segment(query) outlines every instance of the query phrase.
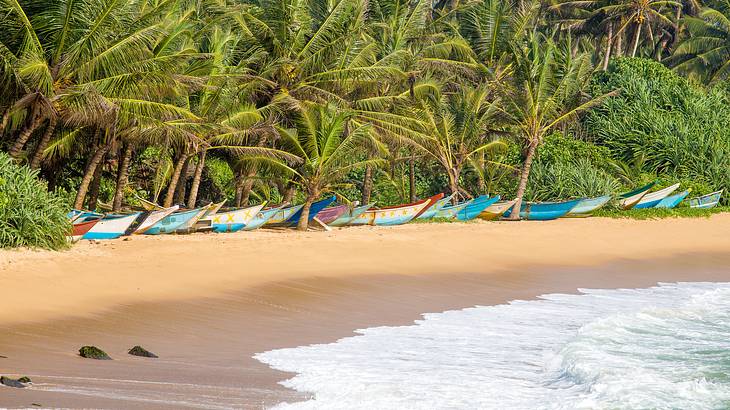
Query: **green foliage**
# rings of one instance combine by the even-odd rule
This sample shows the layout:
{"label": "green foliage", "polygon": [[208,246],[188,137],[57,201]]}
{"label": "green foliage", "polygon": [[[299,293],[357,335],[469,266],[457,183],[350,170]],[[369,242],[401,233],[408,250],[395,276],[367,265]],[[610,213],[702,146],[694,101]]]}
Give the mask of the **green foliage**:
{"label": "green foliage", "polygon": [[672,209],[658,209],[654,208],[644,209],[632,209],[627,211],[614,209],[601,209],[594,212],[593,215],[599,217],[645,220],[652,219],[677,218],[707,218],[715,214],[721,213],[730,212],[730,207],[717,207],[709,209],[698,209],[686,207],[679,207]]}
{"label": "green foliage", "polygon": [[220,159],[209,157],[205,163],[205,169],[207,178],[209,178],[212,185],[213,185],[212,190],[219,192],[227,201],[227,203],[232,204],[235,196],[235,176],[228,163]]}
{"label": "green foliage", "polygon": [[680,77],[657,62],[639,59],[617,59],[609,71],[596,76],[592,85],[596,93],[614,87],[619,87],[622,91],[620,95],[608,99],[602,106],[587,113],[584,123],[586,133],[599,144],[609,148],[613,158],[626,164],[635,164],[634,174],[647,173],[667,179],[692,181],[699,194],[730,187],[730,106],[727,94],[719,89],[706,90]]}
{"label": "green foliage", "polygon": [[62,197],[48,192],[46,184],[37,178],[37,173],[24,166],[18,166],[5,154],[0,151],[0,248],[27,247],[50,249],[62,249],[68,246],[66,237],[70,232],[71,226],[66,216],[67,206]]}

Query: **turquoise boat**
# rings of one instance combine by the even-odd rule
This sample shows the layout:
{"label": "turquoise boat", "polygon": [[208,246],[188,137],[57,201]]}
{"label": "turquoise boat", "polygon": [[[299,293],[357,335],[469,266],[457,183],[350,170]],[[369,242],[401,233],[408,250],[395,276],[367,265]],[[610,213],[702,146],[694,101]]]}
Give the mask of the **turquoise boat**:
{"label": "turquoise boat", "polygon": [[[308,221],[311,221],[317,214],[328,206],[336,200],[336,196],[332,196],[325,199],[312,203],[309,210]],[[298,225],[300,219],[303,211],[302,207],[300,209],[289,217],[284,223],[288,226],[294,226]]]}
{"label": "turquoise boat", "polygon": [[[577,199],[568,201],[560,202],[525,203],[521,205],[520,215],[521,219],[532,220],[552,220],[557,219],[566,215],[584,199]],[[512,209],[511,209],[504,213],[503,217],[507,218],[511,215]]]}
{"label": "turquoise boat", "polygon": [[611,199],[613,195],[606,195],[594,198],[590,198],[581,200],[579,204],[570,211],[566,216],[586,216],[592,212],[606,205]]}
{"label": "turquoise boat", "polygon": [[437,215],[437,213],[447,206],[450,201],[451,201],[455,194],[453,194],[438,201],[419,216],[415,219],[423,220],[427,220],[432,218]]}
{"label": "turquoise boat", "polygon": [[167,216],[143,233],[147,235],[155,235],[172,233],[184,226],[190,224],[194,219],[202,217],[202,216],[207,209],[207,207],[203,207],[187,211],[177,212]]}
{"label": "turquoise boat", "polygon": [[268,225],[279,225],[283,224],[294,214],[302,209],[304,205],[294,205],[292,206],[287,206],[276,208],[276,212],[269,219],[265,224]]}
{"label": "turquoise boat", "polygon": [[342,215],[334,221],[329,224],[329,226],[334,227],[340,227],[348,225],[351,221],[358,217],[368,210],[374,206],[374,202],[369,204],[349,209]]}
{"label": "turquoise boat", "polygon": [[690,199],[689,204],[691,208],[702,209],[708,209],[713,208],[719,204],[723,191],[724,190],[720,190],[703,196]]}
{"label": "turquoise boat", "polygon": [[243,229],[253,219],[257,216],[265,205],[265,203],[243,208],[227,210],[223,212],[218,212],[210,217],[212,227],[213,231],[219,233],[232,232],[236,232]]}
{"label": "turquoise boat", "polygon": [[272,219],[277,213],[281,211],[283,207],[279,207],[277,208],[265,209],[256,214],[242,229],[242,231],[251,231],[256,229],[264,225]]}
{"label": "turquoise boat", "polygon": [[465,201],[455,205],[444,207],[436,214],[436,218],[455,219],[462,221],[467,221],[475,218],[487,208],[498,201],[500,198],[499,196],[491,197],[484,195],[471,200]]}
{"label": "turquoise boat", "polygon": [[678,205],[688,196],[692,189],[688,189],[676,195],[669,196],[660,201],[654,208],[670,209],[674,208]]}

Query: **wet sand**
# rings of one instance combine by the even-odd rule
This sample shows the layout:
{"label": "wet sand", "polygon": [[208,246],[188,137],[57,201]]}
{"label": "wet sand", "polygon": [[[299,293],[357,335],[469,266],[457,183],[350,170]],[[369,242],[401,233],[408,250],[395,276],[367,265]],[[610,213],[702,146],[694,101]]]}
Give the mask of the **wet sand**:
{"label": "wet sand", "polygon": [[[423,313],[532,298],[549,292],[575,292],[577,288],[643,287],[670,281],[730,281],[730,215],[716,215],[709,219],[638,221],[598,219],[529,223],[424,224],[390,228],[359,228],[304,234],[266,231],[228,235],[195,235],[187,237],[136,238],[99,245],[83,244],[64,254],[2,252],[0,306],[0,374],[29,375],[36,383],[29,389],[0,388],[0,407],[30,407],[34,402],[44,407],[142,408],[261,408],[280,402],[307,398],[276,384],[289,376],[250,359],[254,353],[277,348],[332,341],[351,335],[354,329],[372,326],[409,324]],[[88,343],[104,348],[115,360],[102,362],[78,358],[77,348]],[[159,360],[128,356],[125,351],[137,343],[160,355]]]}

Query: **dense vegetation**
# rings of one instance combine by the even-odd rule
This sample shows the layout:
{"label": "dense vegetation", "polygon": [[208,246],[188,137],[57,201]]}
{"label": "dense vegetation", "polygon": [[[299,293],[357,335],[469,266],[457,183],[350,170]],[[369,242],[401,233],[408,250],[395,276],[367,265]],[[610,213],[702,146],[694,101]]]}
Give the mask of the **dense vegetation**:
{"label": "dense vegetation", "polygon": [[328,192],[337,192],[342,200],[394,204],[446,190],[462,198],[488,193],[533,200],[552,200],[614,192],[658,177],[665,184],[679,179],[699,194],[730,186],[730,139],[727,77],[730,71],[730,10],[723,4],[688,1],[589,0],[471,0],[462,2],[375,0],[0,0],[0,148],[15,161],[38,171],[51,189],[71,193],[70,207],[96,209],[105,205],[116,211],[143,198],[167,205],[179,202],[190,207],[227,198],[230,207],[261,201],[310,203]]}

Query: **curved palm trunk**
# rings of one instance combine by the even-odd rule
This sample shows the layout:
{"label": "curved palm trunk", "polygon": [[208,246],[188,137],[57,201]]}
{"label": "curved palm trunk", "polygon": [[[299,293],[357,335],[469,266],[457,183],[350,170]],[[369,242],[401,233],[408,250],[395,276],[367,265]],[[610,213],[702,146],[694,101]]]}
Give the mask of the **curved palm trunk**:
{"label": "curved palm trunk", "polygon": [[252,172],[249,173],[252,175],[248,175],[244,182],[242,187],[241,204],[244,205],[248,205],[254,182],[253,176],[254,176]]}
{"label": "curved palm trunk", "polygon": [[122,150],[122,157],[118,164],[116,187],[112,207],[112,211],[116,212],[121,210],[124,191],[128,183],[128,169],[132,154],[132,146],[128,143],[124,143]]}
{"label": "curved palm trunk", "polygon": [[308,228],[309,216],[311,207],[314,202],[319,195],[315,192],[308,194],[307,198],[303,207],[302,210],[301,216],[298,223],[297,228],[300,231],[306,231]]}
{"label": "curved palm trunk", "polygon": [[637,24],[637,28],[636,31],[632,48],[631,57],[635,57],[635,56],[640,38],[641,32],[641,24]]}
{"label": "curved palm trunk", "polygon": [[536,149],[537,144],[531,142],[521,171],[520,179],[516,196],[516,200],[509,218],[511,220],[520,220],[520,212],[529,177],[531,167]]}
{"label": "curved palm trunk", "polygon": [[203,170],[205,165],[205,161],[207,153],[207,150],[202,150],[200,154],[198,163],[197,164],[189,193],[188,198],[187,204],[188,208],[194,208],[197,201],[197,197],[200,183],[202,176]]}
{"label": "curved palm trunk", "polygon": [[97,149],[89,161],[81,181],[74,203],[74,208],[78,210],[82,208],[88,192],[90,185],[98,167],[101,163],[104,156],[110,148],[111,143],[106,143]]}
{"label": "curved palm trunk", "polygon": [[36,148],[33,156],[30,162],[30,167],[33,169],[37,169],[40,165],[43,158],[43,154],[52,136],[55,131],[57,124],[57,118],[55,115],[51,115],[49,119],[49,123],[43,135]]}
{"label": "curved palm trunk", "polygon": [[460,192],[460,188],[458,183],[460,174],[460,169],[456,168],[452,168],[447,171],[449,181],[449,185],[450,193],[454,195],[452,199],[452,204],[458,204],[458,199]]}
{"label": "curved palm trunk", "polygon": [[611,52],[613,40],[613,24],[612,22],[608,24],[608,31],[607,35],[606,48],[603,61],[602,70],[605,71],[607,70],[610,59]]}
{"label": "curved palm trunk", "polygon": [[89,192],[87,196],[87,210],[95,211],[97,207],[100,190],[100,182],[101,184],[103,166],[101,163],[96,169],[94,173],[92,181],[90,185]]}
{"label": "curved palm trunk", "polygon": [[368,164],[365,168],[365,172],[363,180],[362,199],[362,204],[366,204],[370,202],[371,195],[373,182],[372,177],[372,165]]}
{"label": "curved palm trunk", "polygon": [[163,204],[164,207],[171,207],[174,201],[178,183],[184,167],[187,162],[187,155],[183,153],[178,159],[175,164],[173,171]]}
{"label": "curved palm trunk", "polygon": [[243,171],[239,171],[236,176],[235,189],[235,197],[234,201],[236,207],[240,207],[242,203],[243,189],[245,179]]}
{"label": "curved palm trunk", "polygon": [[14,143],[7,152],[13,158],[18,158],[23,148],[33,133],[40,125],[44,119],[43,116],[39,115],[36,108],[34,108],[33,116],[29,124],[23,129]]}
{"label": "curved palm trunk", "polygon": [[185,204],[187,187],[187,181],[189,173],[190,167],[190,157],[189,155],[184,163],[176,188],[174,196],[173,203],[181,204]]}
{"label": "curved palm trunk", "polygon": [[3,114],[2,118],[0,120],[0,136],[2,136],[7,125],[9,121],[10,116],[12,109],[10,106]]}
{"label": "curved palm trunk", "polygon": [[415,168],[415,158],[411,157],[409,160],[409,194],[410,202],[412,203],[416,201],[416,197]]}

